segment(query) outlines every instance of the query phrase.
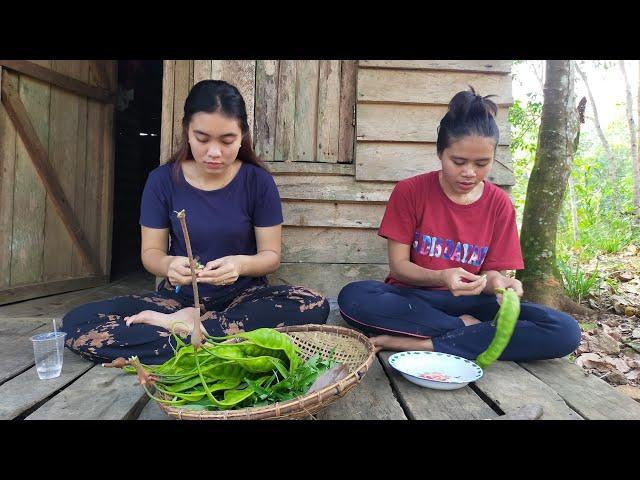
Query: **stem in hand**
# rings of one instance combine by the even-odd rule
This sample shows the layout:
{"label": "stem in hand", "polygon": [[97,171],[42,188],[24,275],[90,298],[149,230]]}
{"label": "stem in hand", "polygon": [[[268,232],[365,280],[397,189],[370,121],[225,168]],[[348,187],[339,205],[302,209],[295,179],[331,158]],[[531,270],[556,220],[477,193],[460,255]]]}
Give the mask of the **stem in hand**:
{"label": "stem in hand", "polygon": [[196,351],[199,349],[202,343],[202,339],[200,315],[200,308],[198,288],[196,274],[196,266],[194,261],[188,232],[186,224],[186,214],[184,209],[177,213],[177,217],[180,222],[185,240],[191,273],[194,296],[194,305],[196,309],[196,318],[194,318],[194,326],[191,335],[191,343]]}

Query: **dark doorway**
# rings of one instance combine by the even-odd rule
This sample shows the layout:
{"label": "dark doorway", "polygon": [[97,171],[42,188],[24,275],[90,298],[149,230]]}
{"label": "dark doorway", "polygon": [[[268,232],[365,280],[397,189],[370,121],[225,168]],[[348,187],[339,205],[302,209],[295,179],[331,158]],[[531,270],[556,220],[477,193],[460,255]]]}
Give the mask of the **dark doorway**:
{"label": "dark doorway", "polygon": [[118,95],[115,112],[115,127],[116,135],[115,160],[111,281],[115,280],[130,273],[144,270],[140,258],[140,248],[141,244],[139,220],[141,195],[149,172],[159,165],[162,91],[163,60],[124,60],[118,62]]}

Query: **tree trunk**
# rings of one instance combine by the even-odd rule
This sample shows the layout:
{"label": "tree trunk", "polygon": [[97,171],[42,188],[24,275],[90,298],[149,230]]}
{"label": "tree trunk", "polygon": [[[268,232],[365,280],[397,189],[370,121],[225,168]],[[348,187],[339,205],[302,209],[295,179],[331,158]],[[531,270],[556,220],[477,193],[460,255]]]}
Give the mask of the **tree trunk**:
{"label": "tree trunk", "polygon": [[619,60],[619,65],[622,72],[625,84],[626,98],[626,109],[627,117],[630,133],[631,160],[633,168],[634,178],[634,210],[638,216],[639,204],[638,193],[637,154],[638,156],[637,147],[637,141],[635,124],[633,114],[633,102],[631,88],[627,77],[624,60]]}
{"label": "tree trunk", "polygon": [[[574,141],[579,130],[578,112],[574,103],[574,77],[572,61],[567,60],[547,60],[546,68],[543,106],[535,162],[530,176],[526,197],[520,238],[526,268],[517,272],[517,277],[522,281],[526,300],[544,304],[559,309],[566,309],[571,303],[564,295],[559,273],[556,264],[556,239],[558,223],[574,153]],[[592,311],[573,303],[577,307],[571,310],[583,313]]]}
{"label": "tree trunk", "polygon": [[614,184],[616,177],[616,167],[610,147],[601,127],[595,101],[588,82],[586,74],[582,71],[576,61],[575,65],[577,71],[581,77],[586,87],[593,113],[594,119],[594,124],[599,137],[606,154],[608,162],[608,173],[610,181]]}

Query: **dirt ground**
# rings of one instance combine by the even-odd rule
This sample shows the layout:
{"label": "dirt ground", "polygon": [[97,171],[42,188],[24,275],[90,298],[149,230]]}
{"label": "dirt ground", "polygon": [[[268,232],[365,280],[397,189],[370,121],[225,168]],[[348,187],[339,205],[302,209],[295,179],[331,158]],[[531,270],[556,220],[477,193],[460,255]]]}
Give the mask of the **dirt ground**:
{"label": "dirt ground", "polygon": [[640,402],[640,246],[632,245],[617,254],[601,255],[582,266],[584,271],[590,273],[596,271],[602,280],[600,286],[581,303],[593,310],[593,315],[575,315],[582,330],[582,342],[571,358],[589,373],[596,375],[630,396]]}

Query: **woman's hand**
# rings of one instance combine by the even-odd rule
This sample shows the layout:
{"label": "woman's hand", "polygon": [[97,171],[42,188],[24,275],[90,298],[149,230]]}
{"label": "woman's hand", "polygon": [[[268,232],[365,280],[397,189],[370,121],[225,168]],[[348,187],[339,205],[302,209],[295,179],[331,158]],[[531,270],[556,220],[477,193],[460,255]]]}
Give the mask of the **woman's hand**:
{"label": "woman's hand", "polygon": [[167,275],[170,283],[175,286],[190,284],[192,280],[188,257],[183,257],[177,256],[170,262]]}
{"label": "woman's hand", "polygon": [[[489,276],[489,279],[485,293],[493,294],[496,289],[505,289],[509,288],[515,291],[519,297],[523,297],[523,290],[522,283],[518,279],[506,276],[494,270]],[[496,294],[498,303],[502,303],[502,294]]]}
{"label": "woman's hand", "polygon": [[[460,267],[440,271],[441,275],[442,283],[451,291],[454,296],[473,295],[478,295],[485,289],[487,280],[485,275],[478,276],[471,273]],[[462,280],[469,280],[468,283]]]}
{"label": "woman's hand", "polygon": [[197,273],[197,279],[198,283],[208,283],[216,286],[233,284],[239,277],[242,273],[243,267],[243,260],[238,256],[227,256],[208,262],[203,269]]}

